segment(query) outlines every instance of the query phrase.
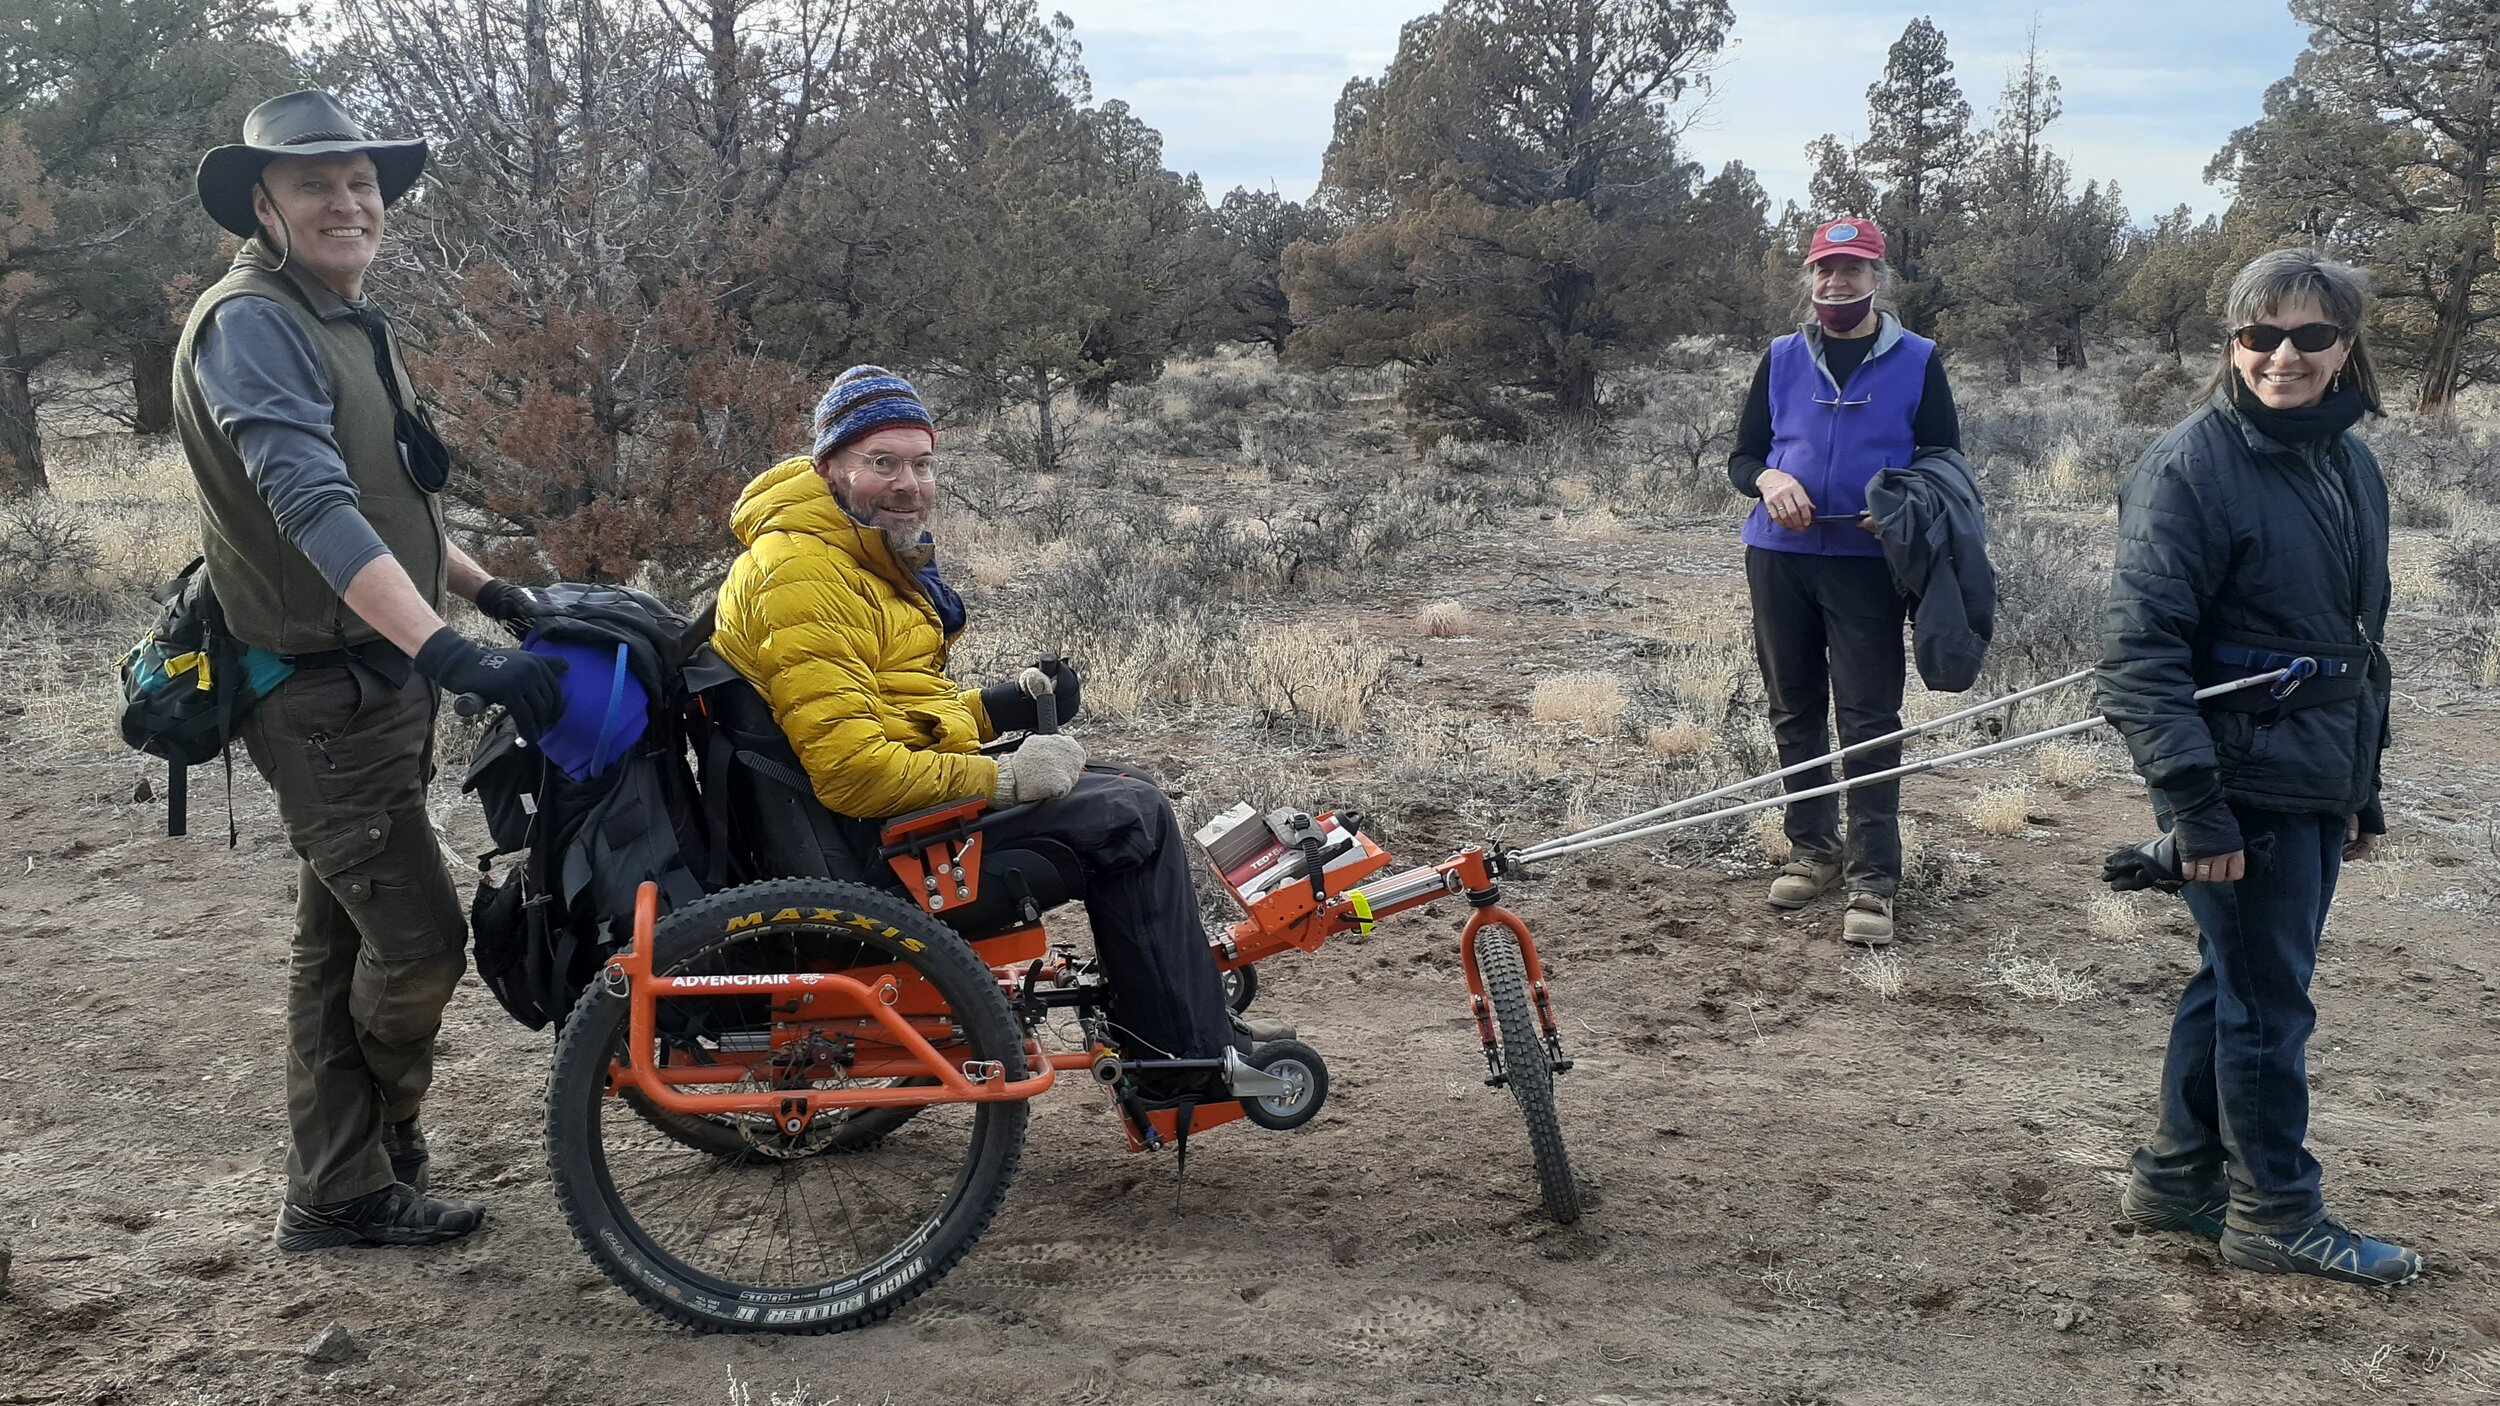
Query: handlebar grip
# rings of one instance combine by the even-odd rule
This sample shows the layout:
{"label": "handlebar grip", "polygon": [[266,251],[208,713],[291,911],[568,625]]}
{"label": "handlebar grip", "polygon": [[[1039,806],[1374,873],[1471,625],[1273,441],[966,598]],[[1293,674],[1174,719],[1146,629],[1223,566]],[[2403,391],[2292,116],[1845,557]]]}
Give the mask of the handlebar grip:
{"label": "handlebar grip", "polygon": [[1041,667],[1028,667],[1018,677],[1019,688],[1034,700],[1036,721],[1032,730],[1035,735],[1053,735],[1058,729],[1055,682]]}
{"label": "handlebar grip", "polygon": [[464,718],[473,718],[482,714],[488,705],[487,701],[479,695],[465,692],[456,695],[453,704],[455,714]]}

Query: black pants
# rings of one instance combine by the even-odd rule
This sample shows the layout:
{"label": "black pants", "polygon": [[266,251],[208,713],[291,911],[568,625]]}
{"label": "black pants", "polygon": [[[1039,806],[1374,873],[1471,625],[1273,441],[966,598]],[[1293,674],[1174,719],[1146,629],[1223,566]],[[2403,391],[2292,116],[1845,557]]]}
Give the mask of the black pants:
{"label": "black pants", "polygon": [[[1748,548],[1747,566],[1756,648],[1782,767],[1831,752],[1828,716],[1835,708],[1843,746],[1898,730],[1906,677],[1903,639],[1906,605],[1883,558],[1831,556]],[[1892,897],[1898,886],[1901,863],[1898,780],[1848,791],[1846,847],[1840,834],[1838,796],[1828,796],[1787,806],[1784,827],[1798,862],[1843,863],[1846,888]],[[1896,744],[1851,756],[1844,765],[1847,776],[1865,775],[1899,766],[1902,749]],[[1789,793],[1831,783],[1827,765],[1786,778]]]}
{"label": "black pants", "polygon": [[1213,1058],[1230,1044],[1230,1018],[1192,883],[1190,851],[1168,801],[1150,781],[1115,770],[1088,767],[1069,795],[1011,811],[987,829],[988,846],[1009,849],[1021,837],[1047,836],[1071,848],[1086,870],[1086,904],[1098,957],[1113,994],[1109,1016],[1126,1037],[1124,1052],[1132,1057]]}
{"label": "black pants", "polygon": [[2163,1068],[2161,1117],[2153,1138],[2133,1156],[2134,1177],[2148,1189],[2169,1198],[2201,1201],[2228,1187],[2231,1223],[2247,1230],[2286,1234],[2312,1225],[2323,1215],[2320,1166],[2304,1145],[2310,1113],[2304,1049],[2317,1021],[2309,990],[2320,940],[2339,875],[2347,819],[2341,815],[2269,812],[2233,806],[2242,834],[2250,842],[2273,836],[2265,867],[2234,884],[2189,883],[2183,895],[2199,926],[2202,964],[2181,995]]}

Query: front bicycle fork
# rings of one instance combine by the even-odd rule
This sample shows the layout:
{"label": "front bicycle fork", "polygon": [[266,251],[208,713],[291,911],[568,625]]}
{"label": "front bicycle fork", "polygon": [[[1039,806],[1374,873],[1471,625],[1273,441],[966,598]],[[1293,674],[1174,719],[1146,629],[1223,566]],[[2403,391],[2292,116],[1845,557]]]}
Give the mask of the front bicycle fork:
{"label": "front bicycle fork", "polygon": [[1476,906],[1459,937],[1462,965],[1488,1069],[1487,1086],[1502,1087],[1508,1078],[1492,1009],[1475,954],[1474,937],[1486,927],[1502,927],[1516,939],[1522,955],[1533,1010],[1545,1047],[1542,1053],[1553,1073],[1567,1072],[1574,1066],[1564,1049],[1533,937],[1525,922],[1493,901],[1489,890],[1481,902],[1471,893]]}

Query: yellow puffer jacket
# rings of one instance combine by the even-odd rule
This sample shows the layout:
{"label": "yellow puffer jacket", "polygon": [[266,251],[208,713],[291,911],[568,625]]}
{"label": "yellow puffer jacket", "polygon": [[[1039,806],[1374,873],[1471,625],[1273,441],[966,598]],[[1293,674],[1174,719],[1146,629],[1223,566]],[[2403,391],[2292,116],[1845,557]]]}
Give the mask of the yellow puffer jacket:
{"label": "yellow puffer jacket", "polygon": [[877,530],[859,525],[836,502],[808,459],[795,457],[763,473],[745,488],[733,514],[732,527],[745,546],[720,591],[714,644],[725,659],[760,690],[803,765],[818,799],[836,813],[864,819],[881,819],[993,791],[998,765],[976,749],[995,734],[975,693],[961,692],[943,672],[948,646],[939,615]]}

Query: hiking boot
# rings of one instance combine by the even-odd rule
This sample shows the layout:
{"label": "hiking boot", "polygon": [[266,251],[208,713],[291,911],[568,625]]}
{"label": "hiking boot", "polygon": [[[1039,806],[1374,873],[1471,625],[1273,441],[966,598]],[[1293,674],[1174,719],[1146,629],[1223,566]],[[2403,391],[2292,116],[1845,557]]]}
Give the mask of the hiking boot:
{"label": "hiking boot", "polygon": [[1282,1020],[1250,1017],[1236,1014],[1230,1017],[1235,1047],[1246,1055],[1256,1046],[1296,1038],[1299,1032],[1294,1025]]}
{"label": "hiking boot", "polygon": [[1833,888],[1840,880],[1841,866],[1837,863],[1816,863],[1799,861],[1785,865],[1770,887],[1767,900],[1774,908],[1797,909]]}
{"label": "hiking boot", "polygon": [[415,1116],[403,1121],[384,1125],[382,1141],[396,1181],[421,1194],[428,1186],[430,1156],[425,1136]]}
{"label": "hiking boot", "polygon": [[2222,1237],[2228,1205],[2228,1196],[2218,1192],[2203,1198],[2174,1198],[2152,1193],[2131,1181],[2121,1194],[2119,1208],[2120,1220],[2142,1233],[2190,1233],[2213,1241]]}
{"label": "hiking boot", "polygon": [[398,1183],[349,1201],[316,1205],[286,1202],[278,1223],[277,1241],[282,1250],[297,1251],[358,1246],[416,1246],[437,1244],[463,1237],[481,1227],[486,1217],[485,1207],[477,1202],[426,1197],[403,1184]]}
{"label": "hiking boot", "polygon": [[1895,938],[1891,899],[1869,892],[1857,891],[1850,894],[1844,917],[1843,937],[1846,942],[1872,947],[1889,946]]}
{"label": "hiking boot", "polygon": [[2408,1283],[2422,1274],[2423,1262],[2414,1250],[2365,1236],[2330,1216],[2305,1229],[2275,1234],[2248,1231],[2226,1226],[2219,1238],[2220,1258],[2230,1265],[2263,1273],[2300,1273],[2366,1286],[2393,1286]]}

